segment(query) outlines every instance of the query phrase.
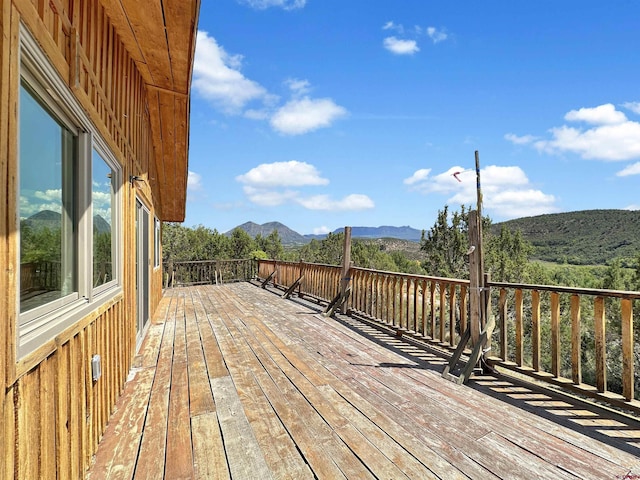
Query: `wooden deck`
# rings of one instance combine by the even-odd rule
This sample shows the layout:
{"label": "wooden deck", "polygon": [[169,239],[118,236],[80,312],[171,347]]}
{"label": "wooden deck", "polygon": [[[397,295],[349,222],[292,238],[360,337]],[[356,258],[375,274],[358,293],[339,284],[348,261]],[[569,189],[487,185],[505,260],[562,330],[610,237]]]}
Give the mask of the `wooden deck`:
{"label": "wooden deck", "polygon": [[522,384],[505,376],[474,377],[466,387],[456,385],[441,378],[444,361],[424,348],[349,318],[323,318],[314,307],[298,301],[285,300],[248,282],[229,285],[180,288],[167,291],[98,450],[89,478],[138,478],[329,479],[476,478],[621,479],[640,478],[640,421]]}

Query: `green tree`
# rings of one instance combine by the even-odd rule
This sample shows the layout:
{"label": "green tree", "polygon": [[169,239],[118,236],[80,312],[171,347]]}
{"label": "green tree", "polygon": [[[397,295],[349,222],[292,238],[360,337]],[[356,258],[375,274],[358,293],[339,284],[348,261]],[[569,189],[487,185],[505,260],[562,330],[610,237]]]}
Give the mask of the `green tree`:
{"label": "green tree", "polygon": [[[428,232],[423,231],[420,248],[427,255],[422,265],[428,275],[455,278],[468,278],[468,259],[466,253],[469,249],[468,230],[469,214],[470,210],[463,205],[459,211],[450,212],[446,204],[438,213],[436,221]],[[484,233],[488,231],[490,221],[487,217],[483,222]]]}
{"label": "green tree", "polygon": [[280,236],[278,231],[274,229],[264,240],[264,245],[262,249],[268,256],[268,258],[278,260],[282,258],[284,250],[282,244]]}
{"label": "green tree", "polygon": [[529,257],[533,251],[533,246],[523,238],[520,229],[513,233],[503,224],[499,236],[493,236],[489,238],[484,249],[485,253],[485,269],[491,272],[493,281],[504,282],[524,282],[529,262]]}
{"label": "green tree", "polygon": [[255,249],[255,243],[249,234],[241,228],[236,228],[231,232],[230,245],[230,250],[229,252],[232,259],[244,259],[250,257],[250,252]]}

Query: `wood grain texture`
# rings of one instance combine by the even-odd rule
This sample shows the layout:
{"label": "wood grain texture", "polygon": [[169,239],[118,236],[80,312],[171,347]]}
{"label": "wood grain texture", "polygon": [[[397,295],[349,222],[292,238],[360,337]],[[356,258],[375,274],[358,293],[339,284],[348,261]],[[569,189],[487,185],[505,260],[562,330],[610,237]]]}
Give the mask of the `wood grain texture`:
{"label": "wood grain texture", "polygon": [[[472,377],[470,387],[454,385],[439,376],[444,360],[380,326],[344,316],[326,318],[311,304],[287,300],[246,282],[219,286],[198,286],[165,291],[170,307],[159,310],[166,322],[153,388],[165,393],[156,397],[151,393],[142,439],[155,447],[128,453],[126,461],[136,465],[136,473],[149,472],[141,466],[155,464],[156,472],[138,478],[155,478],[180,466],[200,478],[544,478],[582,478],[605,479],[619,477],[638,467],[636,441],[629,432],[640,430],[639,421],[503,376]],[[206,364],[215,411],[204,411],[199,394],[184,388],[185,373],[191,379],[190,361],[196,378],[200,377]],[[191,455],[178,459],[164,452],[163,438],[169,434],[190,439]],[[175,413],[174,400],[183,421],[167,427],[167,418]],[[195,407],[187,413],[184,401]],[[193,465],[183,465],[186,457]],[[155,410],[156,420],[149,418]]]}

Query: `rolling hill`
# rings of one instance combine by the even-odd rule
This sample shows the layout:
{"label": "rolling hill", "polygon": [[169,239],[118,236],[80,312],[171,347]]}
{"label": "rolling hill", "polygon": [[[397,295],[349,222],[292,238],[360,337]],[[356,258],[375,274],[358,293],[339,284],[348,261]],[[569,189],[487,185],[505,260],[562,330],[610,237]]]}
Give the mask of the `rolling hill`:
{"label": "rolling hill", "polygon": [[602,265],[614,258],[633,259],[640,253],[640,211],[616,210],[588,210],[520,218],[495,224],[492,229],[493,233],[498,234],[502,225],[513,231],[520,230],[524,238],[535,246],[533,257],[537,259],[557,263],[566,263],[582,265]]}

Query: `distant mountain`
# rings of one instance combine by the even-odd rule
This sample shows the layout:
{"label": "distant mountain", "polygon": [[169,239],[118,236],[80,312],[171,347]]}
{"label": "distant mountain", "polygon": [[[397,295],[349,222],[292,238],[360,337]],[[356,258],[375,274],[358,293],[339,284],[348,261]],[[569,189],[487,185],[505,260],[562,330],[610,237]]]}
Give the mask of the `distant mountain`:
{"label": "distant mountain", "polygon": [[524,238],[535,246],[534,258],[552,262],[591,265],[605,264],[613,258],[633,259],[640,253],[640,211],[616,210],[588,210],[520,218],[494,224],[491,231],[498,235],[503,224],[512,231],[520,230]]}
{"label": "distant mountain", "polygon": [[[352,227],[352,237],[357,238],[392,238],[420,242],[422,231],[408,226],[397,227],[391,226],[381,226],[379,227]],[[344,228],[339,228],[332,233],[339,233],[343,232]]]}
{"label": "distant mountain", "polygon": [[260,225],[253,222],[246,222],[225,233],[225,235],[230,235],[235,228],[239,228],[245,231],[254,239],[259,234],[264,237],[268,236],[273,230],[277,230],[283,245],[289,245],[304,244],[310,241],[300,234],[292,230],[280,222],[270,222]]}
{"label": "distant mountain", "polygon": [[61,225],[61,214],[57,212],[49,210],[43,210],[32,215],[23,221],[24,225],[29,227],[35,231],[40,231],[40,229],[47,228],[51,230],[59,229]]}
{"label": "distant mountain", "polygon": [[111,233],[111,226],[102,216],[98,215],[94,215],[93,220],[93,226],[94,232],[99,233]]}

